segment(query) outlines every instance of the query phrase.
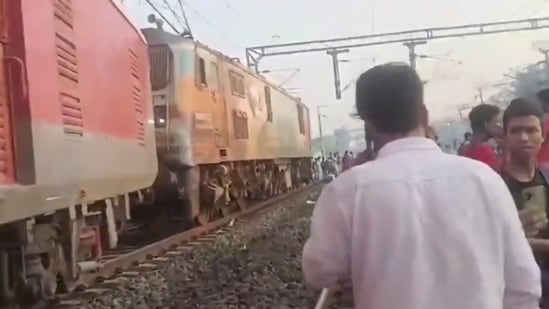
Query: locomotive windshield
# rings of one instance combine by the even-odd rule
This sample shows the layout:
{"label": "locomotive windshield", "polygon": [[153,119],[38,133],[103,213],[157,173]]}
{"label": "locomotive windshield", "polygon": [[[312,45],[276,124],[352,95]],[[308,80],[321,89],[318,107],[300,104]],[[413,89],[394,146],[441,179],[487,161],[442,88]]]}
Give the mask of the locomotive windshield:
{"label": "locomotive windshield", "polygon": [[151,86],[153,91],[156,91],[165,88],[172,79],[173,55],[168,45],[154,45],[149,47],[150,73]]}

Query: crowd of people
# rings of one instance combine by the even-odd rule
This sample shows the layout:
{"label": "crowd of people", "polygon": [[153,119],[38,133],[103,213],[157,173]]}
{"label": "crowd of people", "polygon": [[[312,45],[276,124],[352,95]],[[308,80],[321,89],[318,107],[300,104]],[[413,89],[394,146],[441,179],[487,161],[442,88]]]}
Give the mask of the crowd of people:
{"label": "crowd of people", "polygon": [[477,105],[469,114],[472,133],[467,135],[456,156],[443,152],[436,141],[436,133],[430,128],[421,79],[411,67],[400,64],[387,64],[374,67],[361,75],[356,83],[356,108],[374,142],[373,154],[365,152],[357,155],[352,166],[324,188],[313,213],[310,234],[303,251],[303,271],[307,283],[319,288],[335,288],[346,283],[352,283],[356,308],[375,309],[427,309],[431,308],[480,309],[514,309],[549,308],[549,235],[547,205],[549,201],[549,144],[544,141],[549,124],[544,113],[549,112],[549,89],[541,90],[537,95],[539,103],[522,98],[513,99],[502,114],[497,106],[486,104]]}
{"label": "crowd of people", "polygon": [[348,169],[355,164],[355,156],[352,151],[346,150],[342,156],[337,152],[332,153],[328,153],[327,157],[321,156],[314,158],[312,166],[313,170],[314,179],[319,180],[324,179],[331,176],[335,178],[342,172]]}

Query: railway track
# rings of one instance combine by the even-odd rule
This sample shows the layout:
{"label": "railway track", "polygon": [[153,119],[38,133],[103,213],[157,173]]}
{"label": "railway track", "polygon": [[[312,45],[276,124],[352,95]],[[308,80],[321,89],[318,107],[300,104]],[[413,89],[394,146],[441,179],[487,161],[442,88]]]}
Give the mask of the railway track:
{"label": "railway track", "polygon": [[172,235],[156,242],[141,247],[125,248],[111,252],[101,261],[99,268],[92,272],[83,274],[79,282],[79,287],[71,294],[60,295],[55,302],[55,308],[79,308],[80,303],[101,293],[106,289],[112,288],[128,277],[137,276],[141,272],[155,269],[160,265],[170,260],[170,257],[179,256],[199,245],[211,242],[220,235],[238,227],[239,225],[252,222],[254,218],[278,204],[300,198],[306,199],[307,194],[320,190],[322,184],[312,184],[289,193],[275,197],[269,200],[258,203],[238,212],[234,213],[205,225]]}

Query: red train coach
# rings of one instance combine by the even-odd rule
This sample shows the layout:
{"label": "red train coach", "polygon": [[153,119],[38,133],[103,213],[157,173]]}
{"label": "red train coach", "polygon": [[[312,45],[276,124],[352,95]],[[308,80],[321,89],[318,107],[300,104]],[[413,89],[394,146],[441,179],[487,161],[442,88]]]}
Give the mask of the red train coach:
{"label": "red train coach", "polygon": [[148,60],[146,43],[139,30],[129,21],[115,2],[110,0],[1,0],[0,5],[1,61],[0,88],[0,296],[3,300],[14,298],[16,280],[25,269],[26,285],[33,285],[40,294],[29,298],[39,297],[53,293],[57,286],[56,276],[61,274],[67,286],[78,274],[79,249],[90,237],[95,245],[99,236],[93,220],[106,220],[108,228],[106,243],[111,247],[116,245],[118,223],[128,219],[130,198],[142,194],[129,194],[152,185],[157,173],[157,163],[150,89]]}

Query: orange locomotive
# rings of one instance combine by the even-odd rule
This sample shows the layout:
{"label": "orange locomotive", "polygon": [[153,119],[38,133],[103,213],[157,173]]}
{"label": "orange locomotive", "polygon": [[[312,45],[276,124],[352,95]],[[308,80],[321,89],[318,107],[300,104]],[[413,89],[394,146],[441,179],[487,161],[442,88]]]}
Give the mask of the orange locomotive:
{"label": "orange locomotive", "polygon": [[238,63],[198,43],[154,29],[144,29],[145,37],[129,20],[114,0],[0,0],[0,51],[2,58],[0,74],[0,303],[14,301],[32,303],[51,296],[60,288],[71,289],[81,273],[96,267],[103,248],[115,248],[130,221],[146,224],[170,220],[159,214],[180,213],[188,222],[197,219],[201,223],[245,205],[247,200],[265,198],[297,187],[311,179],[310,159],[311,155],[309,115],[306,106],[259,76],[250,73]]}
{"label": "orange locomotive", "polygon": [[176,179],[186,200],[185,215],[190,219],[196,218],[201,223],[207,222],[220,213],[225,213],[237,208],[245,207],[246,200],[266,197],[287,191],[312,179],[311,166],[311,144],[309,114],[307,107],[298,99],[291,96],[282,89],[268,82],[261,76],[252,73],[237,61],[190,39],[170,34],[161,29],[143,29],[149,45],[157,146],[159,150],[160,170],[157,189]]}

